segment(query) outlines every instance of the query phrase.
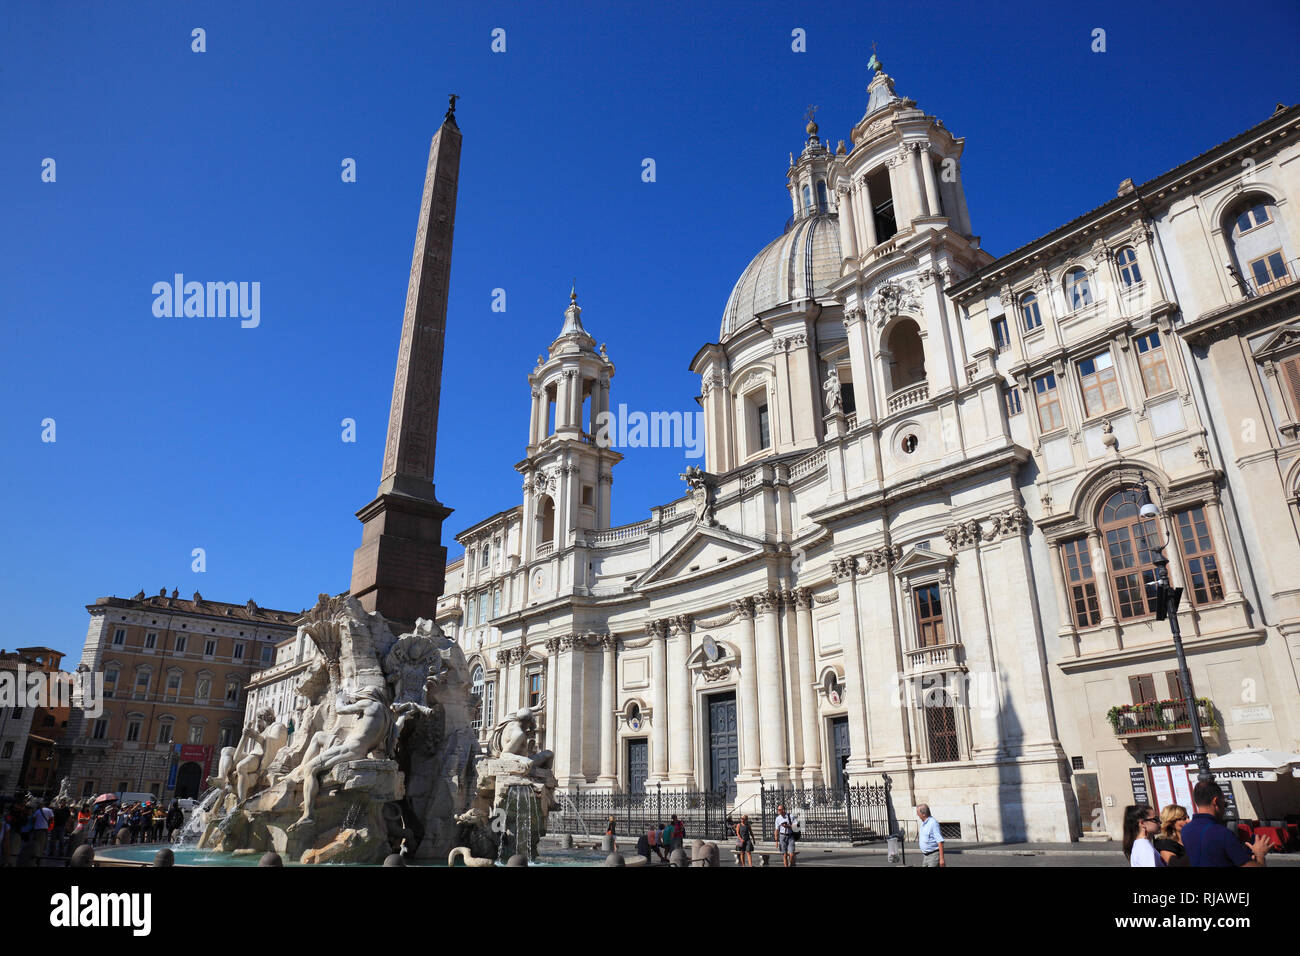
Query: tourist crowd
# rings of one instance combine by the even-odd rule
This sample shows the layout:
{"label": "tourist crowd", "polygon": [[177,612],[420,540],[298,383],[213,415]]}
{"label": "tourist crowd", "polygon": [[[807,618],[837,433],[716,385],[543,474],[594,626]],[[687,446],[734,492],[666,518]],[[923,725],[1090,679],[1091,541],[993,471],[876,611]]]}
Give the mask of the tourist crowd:
{"label": "tourist crowd", "polygon": [[175,799],[166,809],[156,801],[122,803],[111,798],[79,803],[65,799],[56,799],[48,804],[28,793],[0,800],[0,866],[37,866],[47,859],[66,860],[75,848],[83,843],[94,845],[170,842],[175,832],[184,823],[184,813]]}
{"label": "tourist crowd", "polygon": [[1196,867],[1261,867],[1266,865],[1266,855],[1274,847],[1269,837],[1261,834],[1248,844],[1224,824],[1226,803],[1222,789],[1212,781],[1197,782],[1192,794],[1195,812],[1190,818],[1185,807],[1168,803],[1158,814],[1150,805],[1140,804],[1127,807],[1124,820],[1123,849],[1133,867],[1191,866]]}

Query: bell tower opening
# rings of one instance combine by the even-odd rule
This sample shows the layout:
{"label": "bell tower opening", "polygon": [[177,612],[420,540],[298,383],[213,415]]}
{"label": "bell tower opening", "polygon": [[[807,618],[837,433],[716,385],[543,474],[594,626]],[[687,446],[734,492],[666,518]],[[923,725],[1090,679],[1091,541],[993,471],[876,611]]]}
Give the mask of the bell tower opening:
{"label": "bell tower opening", "polygon": [[887,333],[882,354],[889,377],[891,393],[926,381],[924,348],[918,324],[910,319],[899,319]]}
{"label": "bell tower opening", "polygon": [[884,243],[898,232],[891,180],[888,167],[882,166],[867,176],[868,191],[871,198],[872,211],[877,243]]}

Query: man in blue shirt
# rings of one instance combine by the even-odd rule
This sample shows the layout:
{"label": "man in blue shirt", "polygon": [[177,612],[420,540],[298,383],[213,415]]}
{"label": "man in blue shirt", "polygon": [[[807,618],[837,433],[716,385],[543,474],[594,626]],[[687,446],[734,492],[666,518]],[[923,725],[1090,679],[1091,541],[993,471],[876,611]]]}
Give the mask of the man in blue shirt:
{"label": "man in blue shirt", "polygon": [[1196,811],[1191,821],[1184,825],[1181,835],[1190,865],[1196,867],[1262,867],[1266,865],[1265,858],[1272,844],[1267,836],[1259,835],[1248,848],[1222,822],[1226,804],[1221,788],[1213,781],[1197,782],[1192,793]]}
{"label": "man in blue shirt", "polygon": [[928,804],[920,804],[917,808],[917,815],[921,822],[919,833],[919,841],[923,867],[946,867],[943,848],[943,840],[938,822],[931,816]]}

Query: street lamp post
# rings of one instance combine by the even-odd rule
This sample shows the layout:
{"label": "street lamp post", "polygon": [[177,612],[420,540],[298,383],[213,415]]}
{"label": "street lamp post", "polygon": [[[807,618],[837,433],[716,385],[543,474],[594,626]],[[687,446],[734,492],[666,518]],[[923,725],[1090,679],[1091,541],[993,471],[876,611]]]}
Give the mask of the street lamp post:
{"label": "street lamp post", "polygon": [[[1198,768],[1198,782],[1211,782],[1215,779],[1210,769],[1190,674],[1187,666],[1177,613],[1183,592],[1182,588],[1172,588],[1168,571],[1169,560],[1164,553],[1167,544],[1158,547],[1148,546],[1156,555],[1152,562],[1156,568],[1155,603],[1157,620],[1168,620],[1176,653],[1181,686],[1184,693],[1184,703],[1193,736],[1193,755]],[[1144,478],[1140,483],[1140,518],[1153,520],[1160,511],[1150,498]]]}

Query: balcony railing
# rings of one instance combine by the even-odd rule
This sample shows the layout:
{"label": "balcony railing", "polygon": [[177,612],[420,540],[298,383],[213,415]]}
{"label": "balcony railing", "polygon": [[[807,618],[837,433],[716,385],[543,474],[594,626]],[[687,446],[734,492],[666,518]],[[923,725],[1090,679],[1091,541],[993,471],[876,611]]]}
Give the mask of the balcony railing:
{"label": "balcony railing", "polygon": [[958,653],[961,646],[959,641],[945,644],[929,646],[906,651],[909,668],[918,669],[954,664],[958,663]]}
{"label": "balcony railing", "polygon": [[[1123,738],[1147,735],[1161,735],[1190,731],[1191,725],[1185,701],[1180,699],[1165,700],[1115,706],[1107,713],[1107,717],[1117,737]],[[1214,730],[1218,728],[1218,722],[1211,699],[1201,697],[1196,703],[1198,717],[1203,730]]]}
{"label": "balcony railing", "polygon": [[535,555],[538,559],[546,557],[552,554],[555,547],[554,542],[544,542],[536,546],[535,551]]}
{"label": "balcony railing", "polygon": [[1300,276],[1300,259],[1292,259],[1283,263],[1283,273],[1271,279],[1261,280],[1254,270],[1246,267],[1241,276],[1245,286],[1245,295],[1249,298],[1266,295],[1295,284]]}
{"label": "balcony railing", "polygon": [[923,382],[919,384],[908,386],[893,393],[887,398],[888,412],[893,413],[928,400],[928,382]]}

